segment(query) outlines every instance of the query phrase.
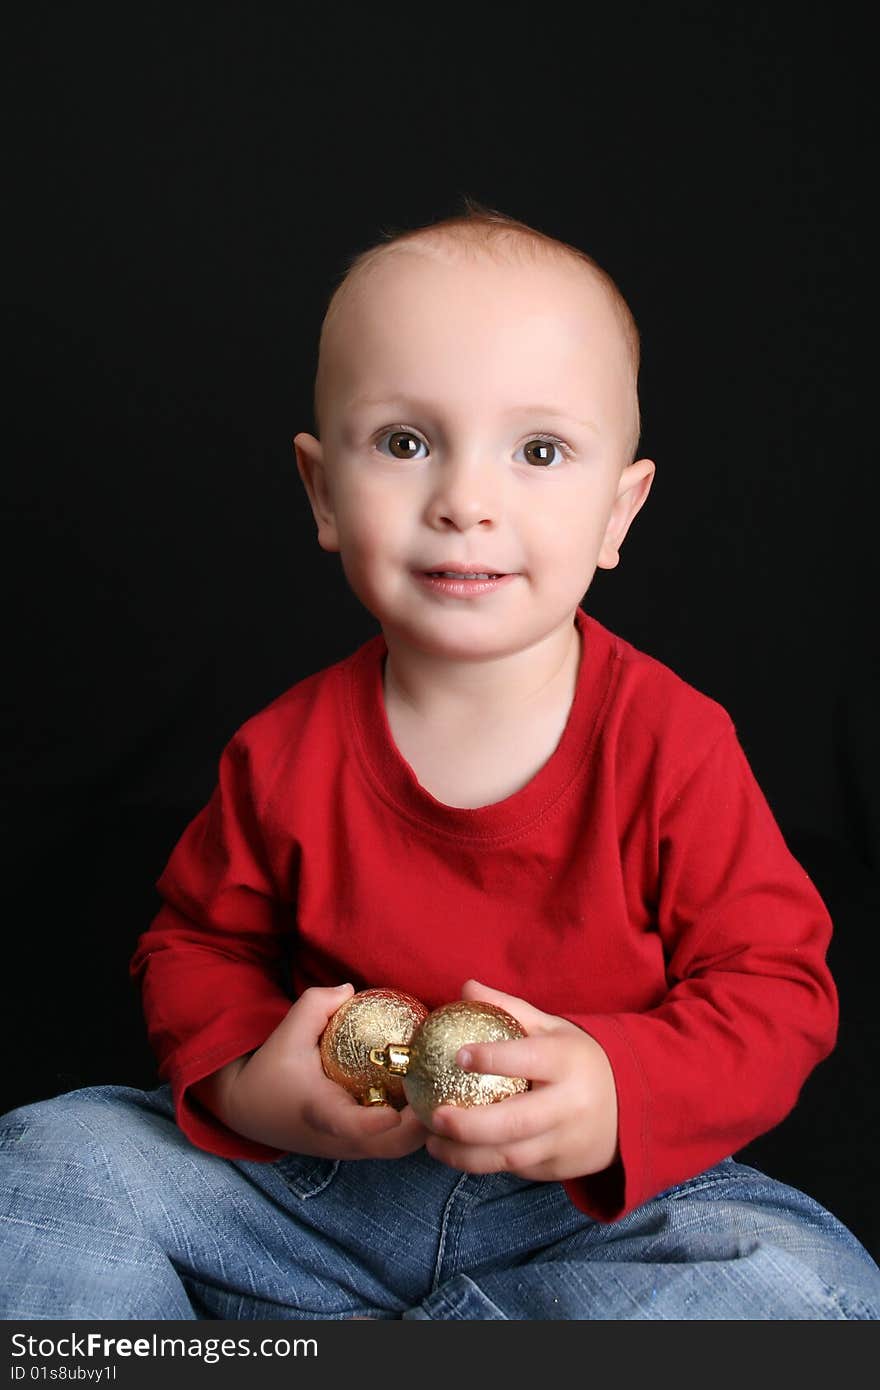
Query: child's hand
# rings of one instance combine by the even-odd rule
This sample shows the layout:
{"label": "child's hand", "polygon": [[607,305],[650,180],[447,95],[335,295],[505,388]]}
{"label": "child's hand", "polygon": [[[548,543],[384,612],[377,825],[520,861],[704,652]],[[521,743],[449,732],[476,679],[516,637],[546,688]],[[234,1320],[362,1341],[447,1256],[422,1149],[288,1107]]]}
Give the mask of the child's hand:
{"label": "child's hand", "polygon": [[[439,1106],[433,1113],[427,1149],[431,1155],[457,1169],[473,1173],[507,1171],[529,1180],[565,1180],[601,1171],[617,1158],[617,1100],[613,1073],[605,1052],[591,1037],[568,1020],[541,1012],[521,999],[496,991],[471,980],[463,986],[462,998],[488,1002],[504,1008],[524,1026],[528,1037],[469,1046],[470,1060],[465,1069],[500,1075],[523,1076],[532,1082],[532,1089],[494,1104],[471,1107]],[[461,1050],[456,1060],[463,1062]]]}
{"label": "child's hand", "polygon": [[334,988],[307,988],[264,1044],[247,1059],[234,1065],[224,1079],[222,1093],[217,1093],[216,1112],[236,1133],[285,1151],[337,1159],[398,1158],[422,1147],[427,1133],[409,1106],[399,1112],[389,1105],[365,1107],[324,1073],[319,1048],[320,1034],[337,1008],[355,992],[350,984]]}

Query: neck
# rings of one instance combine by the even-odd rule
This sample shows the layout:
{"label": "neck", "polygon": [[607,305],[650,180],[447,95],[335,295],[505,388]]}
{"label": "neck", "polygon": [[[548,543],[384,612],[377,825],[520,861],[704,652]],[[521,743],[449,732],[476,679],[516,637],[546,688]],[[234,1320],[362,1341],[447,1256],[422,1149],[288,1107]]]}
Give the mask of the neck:
{"label": "neck", "polygon": [[385,634],[388,650],[384,678],[385,704],[405,706],[418,716],[439,724],[467,723],[470,728],[495,724],[504,719],[521,717],[528,709],[546,703],[564,705],[568,711],[574,696],[581,654],[580,634],[573,619],[524,650],[489,659],[455,661],[423,651],[396,637]]}

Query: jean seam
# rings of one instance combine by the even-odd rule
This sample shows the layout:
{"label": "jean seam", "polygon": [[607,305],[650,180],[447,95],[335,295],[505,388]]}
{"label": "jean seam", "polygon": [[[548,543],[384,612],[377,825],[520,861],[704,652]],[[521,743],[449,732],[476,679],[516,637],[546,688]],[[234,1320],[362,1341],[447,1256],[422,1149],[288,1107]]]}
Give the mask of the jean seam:
{"label": "jean seam", "polygon": [[[340,1160],[333,1160],[316,1158],[314,1164],[308,1171],[312,1173],[321,1172],[320,1179],[310,1181],[305,1174],[299,1173],[289,1179],[279,1166],[289,1157],[302,1158],[307,1156],[288,1154],[276,1161],[272,1166],[277,1177],[288,1191],[301,1200],[308,1200],[324,1191],[337,1176]],[[329,1169],[325,1171],[326,1164],[329,1164]]]}
{"label": "jean seam", "polygon": [[436,1292],[440,1286],[441,1268],[445,1252],[449,1225],[456,1196],[469,1177],[468,1173],[464,1173],[455,1185],[444,1206],[440,1229],[440,1237],[431,1286],[431,1293]]}
{"label": "jean seam", "polygon": [[336,1176],[339,1165],[339,1160],[331,1160],[329,1169],[323,1180],[318,1184],[310,1189],[308,1193],[304,1194],[304,1198],[314,1197],[324,1190],[333,1180]]}
{"label": "jean seam", "polygon": [[470,1183],[462,1193],[460,1198],[461,1212],[450,1243],[448,1259],[454,1275],[460,1262],[459,1258],[465,1225],[473,1205],[481,1199],[485,1190],[492,1182],[495,1175],[487,1174],[483,1175],[469,1175]]}
{"label": "jean seam", "polygon": [[433,1311],[428,1313],[429,1317],[436,1320],[444,1320],[442,1314],[445,1309],[448,1318],[456,1320],[469,1320],[461,1317],[461,1311],[467,1307],[468,1301],[476,1295],[482,1303],[494,1310],[500,1320],[510,1320],[507,1315],[485,1292],[477,1283],[466,1274],[460,1273],[447,1282],[457,1286],[453,1292],[447,1292],[447,1285],[442,1286],[431,1294],[425,1303],[436,1303],[439,1319]]}

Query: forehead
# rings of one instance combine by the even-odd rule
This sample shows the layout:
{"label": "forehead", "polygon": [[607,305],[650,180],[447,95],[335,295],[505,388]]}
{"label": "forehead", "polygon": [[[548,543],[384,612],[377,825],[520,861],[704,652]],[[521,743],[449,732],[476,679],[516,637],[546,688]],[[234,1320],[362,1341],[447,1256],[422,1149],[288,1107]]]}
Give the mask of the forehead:
{"label": "forehead", "polygon": [[420,250],[398,249],[377,260],[346,289],[322,339],[323,387],[332,393],[333,406],[344,410],[361,398],[376,399],[389,392],[469,407],[530,392],[535,399],[558,400],[569,405],[586,394],[600,399],[616,395],[628,376],[628,354],[622,327],[608,290],[589,266],[549,257],[526,263],[500,262],[487,256],[449,259]]}

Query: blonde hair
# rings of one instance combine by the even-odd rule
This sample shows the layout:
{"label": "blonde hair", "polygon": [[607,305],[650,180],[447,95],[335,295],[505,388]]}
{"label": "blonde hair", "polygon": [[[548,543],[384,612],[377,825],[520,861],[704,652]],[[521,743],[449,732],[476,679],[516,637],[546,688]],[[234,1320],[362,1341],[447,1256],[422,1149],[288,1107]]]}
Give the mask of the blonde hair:
{"label": "blonde hair", "polygon": [[[634,384],[637,380],[640,362],[640,337],[634,317],[624,296],[608,272],[584,251],[493,208],[487,207],[468,195],[463,195],[464,212],[410,229],[382,229],[380,242],[348,258],[328,299],[321,327],[313,408],[316,432],[320,431],[319,406],[319,380],[321,372],[321,351],[329,330],[348,296],[390,254],[413,243],[435,254],[456,255],[472,259],[488,256],[502,263],[531,263],[549,257],[586,266],[606,290],[619,322],[632,367]],[[636,397],[631,455],[635,456],[640,430],[638,401]]]}

